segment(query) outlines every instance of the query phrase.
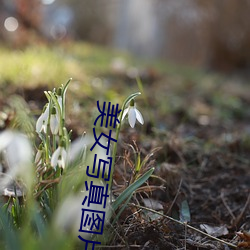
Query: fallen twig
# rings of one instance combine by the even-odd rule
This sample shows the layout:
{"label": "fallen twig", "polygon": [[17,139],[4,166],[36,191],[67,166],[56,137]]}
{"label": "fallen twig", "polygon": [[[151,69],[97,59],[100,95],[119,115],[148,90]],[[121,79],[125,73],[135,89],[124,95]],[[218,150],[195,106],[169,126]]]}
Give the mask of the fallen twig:
{"label": "fallen twig", "polygon": [[224,192],[222,191],[220,196],[223,203],[226,208],[231,216],[234,222],[236,219],[236,218],[232,211],[228,205],[225,199]]}
{"label": "fallen twig", "polygon": [[249,205],[250,201],[250,194],[249,194],[246,202],[244,207],[243,208],[241,212],[235,219],[233,222],[235,226],[238,225],[238,224],[244,215]]}
{"label": "fallen twig", "polygon": [[187,222],[182,222],[172,218],[172,217],[165,215],[152,209],[139,205],[132,203],[131,203],[127,205],[138,207],[136,208],[144,209],[146,210],[162,216],[166,218],[179,224],[183,225],[183,226],[198,232],[212,239],[220,242],[234,248],[237,248],[237,246],[233,244],[220,239],[210,235],[202,231],[187,224]]}
{"label": "fallen twig", "polygon": [[174,198],[166,214],[169,214],[171,212],[172,208],[175,203],[178,196],[179,195],[182,184],[182,179],[181,179],[179,184],[178,189]]}
{"label": "fallen twig", "polygon": [[[108,246],[100,245],[102,246],[98,246],[98,248],[112,248],[116,249],[118,248],[122,248],[129,247],[126,245],[120,245],[112,246]],[[143,246],[141,245],[129,245],[130,248],[131,247],[136,248],[140,248]]]}

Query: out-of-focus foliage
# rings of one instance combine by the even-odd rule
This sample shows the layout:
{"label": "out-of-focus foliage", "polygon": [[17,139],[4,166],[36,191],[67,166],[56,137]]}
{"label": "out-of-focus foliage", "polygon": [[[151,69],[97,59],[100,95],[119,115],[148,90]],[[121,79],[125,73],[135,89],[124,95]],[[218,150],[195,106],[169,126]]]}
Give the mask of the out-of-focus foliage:
{"label": "out-of-focus foliage", "polygon": [[84,39],[94,42],[113,45],[129,50],[138,55],[149,56],[158,56],[180,62],[196,64],[210,67],[221,70],[229,70],[241,68],[246,68],[250,60],[250,50],[248,45],[250,38],[250,15],[249,17],[250,6],[249,1],[245,0],[240,1],[234,0],[211,1],[189,0],[185,1],[165,0],[149,0],[137,1],[129,0],[125,2],[109,0],[104,3],[101,1],[92,2],[88,0],[80,1],[64,1],[69,3],[73,11],[75,18],[73,24],[73,29],[77,38]]}
{"label": "out-of-focus foliage", "polygon": [[[1,1],[0,20],[3,25],[0,28],[0,39],[15,47],[19,47],[34,42],[55,42],[73,39],[82,40],[116,47],[130,51],[137,55],[145,57],[159,57],[177,62],[199,65],[219,70],[229,71],[237,69],[245,69],[249,66],[250,56],[250,51],[249,47],[250,35],[249,17],[250,5],[248,0],[223,0],[219,1],[215,0],[208,1],[192,0],[181,1],[169,0],[137,0],[119,1],[109,0],[105,1],[77,0],[50,1],[51,4],[44,4],[49,1],[16,1]],[[9,16],[15,18],[18,25],[17,29],[13,31],[7,29],[5,22]]]}

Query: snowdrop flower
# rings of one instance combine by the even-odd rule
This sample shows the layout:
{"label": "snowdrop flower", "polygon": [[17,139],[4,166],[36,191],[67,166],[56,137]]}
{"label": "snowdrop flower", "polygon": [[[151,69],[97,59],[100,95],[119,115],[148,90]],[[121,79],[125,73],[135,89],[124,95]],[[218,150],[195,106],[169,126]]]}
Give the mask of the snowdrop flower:
{"label": "snowdrop flower", "polygon": [[[92,170],[94,157],[96,155],[96,160],[97,164],[101,159],[107,159],[112,155],[106,155],[106,150],[101,147],[95,147],[92,151],[91,153],[87,153],[91,147],[95,142],[95,140],[94,136],[90,135],[86,135],[84,134],[83,136],[78,138],[71,143],[67,152],[67,162],[69,166],[73,164],[79,164],[83,167],[86,168],[88,165]],[[101,144],[104,145],[107,143],[105,139],[101,138],[100,141]],[[108,174],[109,170],[109,169],[106,165],[105,169],[105,173]],[[100,171],[102,174],[103,170],[103,166],[101,163]]]}
{"label": "snowdrop flower", "polygon": [[[56,210],[55,216],[53,220],[53,224],[56,230],[60,233],[73,234],[76,238],[79,234],[83,239],[90,239],[93,235],[92,233],[84,232],[79,232],[80,225],[82,216],[82,209],[84,209],[105,212],[105,224],[108,224],[112,214],[112,209],[109,197],[107,200],[106,206],[104,209],[102,205],[93,203],[87,204],[86,201],[83,205],[82,203],[85,197],[90,197],[89,189],[88,192],[84,186],[81,192],[77,194],[69,194],[61,203]],[[105,186],[105,184],[102,180],[94,179],[92,184],[96,185]],[[91,224],[88,224],[84,226],[85,231],[90,231]],[[110,193],[107,194],[110,195]]]}
{"label": "snowdrop flower", "polygon": [[38,119],[36,125],[36,132],[39,133],[43,131],[45,134],[47,131],[47,127],[49,116],[49,104],[47,104],[44,109],[42,114],[41,115]]}
{"label": "snowdrop flower", "polygon": [[59,104],[61,110],[62,112],[62,96],[57,96],[57,100]]}
{"label": "snowdrop flower", "polygon": [[79,160],[81,161],[85,161],[86,160],[86,156],[87,146],[93,141],[90,141],[90,137],[84,134],[83,136],[78,138],[71,143],[68,150],[68,157],[67,159],[69,164],[71,164]]}
{"label": "snowdrop flower", "polygon": [[55,135],[58,133],[59,129],[59,124],[60,126],[59,120],[58,113],[55,107],[53,107],[52,110],[50,118],[50,129],[52,134]]}
{"label": "snowdrop flower", "polygon": [[140,112],[135,106],[135,104],[133,98],[130,102],[130,106],[124,110],[122,118],[122,121],[128,113],[128,120],[131,127],[134,128],[136,120],[137,120],[142,124],[144,124],[144,120],[141,113]]}
{"label": "snowdrop flower", "polygon": [[35,157],[35,163],[39,165],[41,162],[42,157],[43,153],[43,146],[44,145],[40,144]]}
{"label": "snowdrop flower", "polygon": [[51,165],[55,170],[56,166],[58,166],[63,169],[65,168],[67,157],[67,153],[64,147],[63,142],[54,152],[52,155],[51,160]]}
{"label": "snowdrop flower", "polygon": [[60,108],[62,112],[62,88],[60,87],[57,92],[57,95],[56,95],[58,103],[60,107]]}
{"label": "snowdrop flower", "polygon": [[1,184],[0,189],[5,186],[9,184],[14,179],[18,177],[18,176],[22,178],[26,185],[28,186],[32,183],[33,179],[32,162],[32,158],[33,154],[31,144],[27,137],[23,134],[15,132],[8,130],[0,133],[0,153],[2,152],[4,158],[8,168],[5,178],[1,180]]}

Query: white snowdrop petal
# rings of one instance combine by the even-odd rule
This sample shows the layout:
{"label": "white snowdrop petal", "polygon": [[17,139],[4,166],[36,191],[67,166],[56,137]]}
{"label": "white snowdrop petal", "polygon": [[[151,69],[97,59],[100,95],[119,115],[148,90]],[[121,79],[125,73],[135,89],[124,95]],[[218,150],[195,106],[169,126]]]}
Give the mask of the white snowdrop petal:
{"label": "white snowdrop petal", "polygon": [[6,150],[6,156],[8,159],[9,164],[11,168],[15,168],[15,167],[28,165],[28,163],[31,163],[32,155],[32,148],[28,139],[26,136],[18,133],[14,133],[14,136],[12,140],[8,146]]}
{"label": "white snowdrop petal", "polygon": [[48,104],[43,114],[44,114],[44,120],[48,121],[49,115],[49,106],[51,105]]}
{"label": "white snowdrop petal", "polygon": [[67,153],[65,149],[63,148],[61,152],[61,166],[64,170],[66,164],[67,158]]}
{"label": "white snowdrop petal", "polygon": [[59,161],[58,159],[58,164],[59,168],[60,168],[64,169],[65,167],[65,162],[63,158],[62,157]]}
{"label": "white snowdrop petal", "polygon": [[42,127],[44,122],[44,114],[42,114],[38,119],[36,123],[36,132],[39,133],[42,131]]}
{"label": "white snowdrop petal", "polygon": [[61,110],[62,112],[62,96],[57,96],[57,100]]}
{"label": "white snowdrop petal", "polygon": [[[88,204],[86,201],[84,205],[82,205],[82,202],[86,196],[89,197],[89,191],[86,191],[84,186],[82,191],[78,194],[69,194],[57,207],[52,221],[53,225],[58,232],[74,235],[76,237],[79,235],[87,240],[91,238],[92,234],[87,232],[79,232],[79,228],[82,216],[82,209],[86,210],[87,209],[104,212],[105,214],[105,223],[109,223],[109,221],[112,215],[112,211],[110,201],[110,199],[107,199],[106,209],[97,204],[93,203]],[[94,185],[99,185],[103,186],[104,184],[98,178],[92,181]],[[81,227],[87,231],[90,230],[91,225],[87,224]],[[90,184],[90,182],[87,183]]]}
{"label": "white snowdrop petal", "polygon": [[135,109],[136,117],[138,121],[142,124],[144,124],[144,120],[142,116],[142,115],[139,110]]}
{"label": "white snowdrop petal", "polygon": [[37,164],[40,160],[42,156],[42,152],[44,152],[42,150],[38,150],[35,157],[35,163]]}
{"label": "white snowdrop petal", "polygon": [[47,127],[49,115],[49,106],[48,104],[45,110],[38,119],[36,125],[36,132],[39,133],[42,131],[44,131],[45,134],[47,131]]}
{"label": "white snowdrop petal", "polygon": [[74,161],[80,157],[83,159],[85,159],[86,155],[87,145],[91,145],[90,148],[93,144],[91,146],[92,141],[90,136],[86,135],[83,136],[78,138],[72,142],[69,148],[69,150],[67,156],[67,161],[70,163],[74,162]]}
{"label": "white snowdrop petal", "polygon": [[[23,134],[16,132],[10,131],[6,131],[0,134],[0,149],[5,151],[4,158],[7,164],[8,168],[7,172],[5,176],[1,181],[0,185],[0,189],[7,186],[11,182],[18,177],[21,177],[26,186],[30,186],[31,182],[33,182],[32,160],[33,156],[32,147],[30,142],[27,137]],[[5,137],[6,141],[1,141],[3,140]],[[4,142],[5,146],[1,144]]]}
{"label": "white snowdrop petal", "polygon": [[129,108],[126,108],[123,113],[122,119],[120,120],[123,120],[127,114],[129,110]]}
{"label": "white snowdrop petal", "polygon": [[128,114],[128,120],[131,127],[134,128],[136,120],[136,113],[134,108],[132,107],[131,107]]}
{"label": "white snowdrop petal", "polygon": [[50,126],[51,132],[54,136],[55,135],[58,133],[59,129],[59,123],[57,115],[51,115],[50,122]]}
{"label": "white snowdrop petal", "polygon": [[1,151],[6,148],[12,139],[13,137],[13,133],[7,130],[8,131],[5,131],[1,133],[0,134],[0,151]]}
{"label": "white snowdrop petal", "polygon": [[52,155],[51,160],[51,166],[55,168],[56,167],[58,163],[58,159],[61,152],[61,147],[58,147],[54,152]]}
{"label": "white snowdrop petal", "polygon": [[44,124],[42,126],[41,132],[42,130],[46,135],[47,131],[47,123],[44,122]]}
{"label": "white snowdrop petal", "polygon": [[66,161],[67,155],[67,153],[65,149],[63,148],[62,148],[61,153],[62,159],[63,157]]}

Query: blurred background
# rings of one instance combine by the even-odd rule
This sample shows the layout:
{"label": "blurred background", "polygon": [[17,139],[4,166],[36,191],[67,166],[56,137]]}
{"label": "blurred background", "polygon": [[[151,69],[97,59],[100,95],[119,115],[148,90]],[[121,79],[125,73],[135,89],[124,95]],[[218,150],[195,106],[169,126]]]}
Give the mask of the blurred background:
{"label": "blurred background", "polygon": [[[67,93],[66,114],[65,123],[68,131],[72,130],[71,140],[86,133],[92,133],[94,120],[97,115],[96,101],[117,103],[121,105],[127,96],[139,91],[143,94],[136,99],[136,105],[144,117],[145,125],[136,124],[135,129],[130,129],[126,120],[119,136],[118,153],[114,178],[120,189],[120,184],[126,186],[130,183],[134,165],[133,161],[135,153],[139,155],[138,159],[146,159],[155,150],[161,148],[153,157],[152,166],[156,167],[156,174],[161,178],[152,184],[166,187],[163,192],[154,194],[154,199],[163,202],[169,213],[172,208],[175,214],[179,213],[183,198],[178,199],[176,194],[185,194],[189,204],[193,223],[198,225],[202,222],[212,225],[227,225],[230,230],[226,240],[234,241],[235,229],[250,228],[249,204],[250,128],[250,0],[73,0],[0,0],[0,131],[10,128],[18,129],[28,135],[47,100],[43,92],[63,85],[72,77]],[[126,226],[112,244],[120,246],[130,238],[133,245],[139,237],[137,233],[140,223],[136,222],[130,235]],[[158,238],[152,232],[152,224],[150,219],[149,235],[140,229],[146,242],[139,242],[144,249],[167,249],[158,247]],[[19,237],[30,246],[30,238],[35,242],[54,243],[53,235],[47,234],[50,240],[37,241],[37,237],[30,237],[30,231],[17,229],[26,236]],[[172,225],[168,227],[162,219],[164,226],[155,227],[170,242],[178,242],[170,239],[168,232],[172,233]],[[185,236],[177,229],[175,234],[181,249]],[[130,210],[122,220],[125,225],[130,217],[136,218],[134,210]],[[193,238],[188,242],[206,242],[201,238]],[[46,246],[39,248],[31,246],[23,249],[50,249]],[[28,116],[33,123],[27,127]],[[0,250],[2,236],[0,227]],[[200,245],[194,245],[192,249],[196,249]],[[147,242],[152,242],[153,246],[149,246]]]}
{"label": "blurred background", "polygon": [[55,42],[69,40],[80,40],[116,48],[131,52],[136,56],[144,58],[155,58],[166,59],[177,63],[200,66],[205,68],[223,71],[248,71],[250,60],[250,0],[244,0],[212,0],[208,1],[200,0],[118,0],[95,1],[87,0],[0,0],[0,40],[11,46],[20,48],[30,43]]}

